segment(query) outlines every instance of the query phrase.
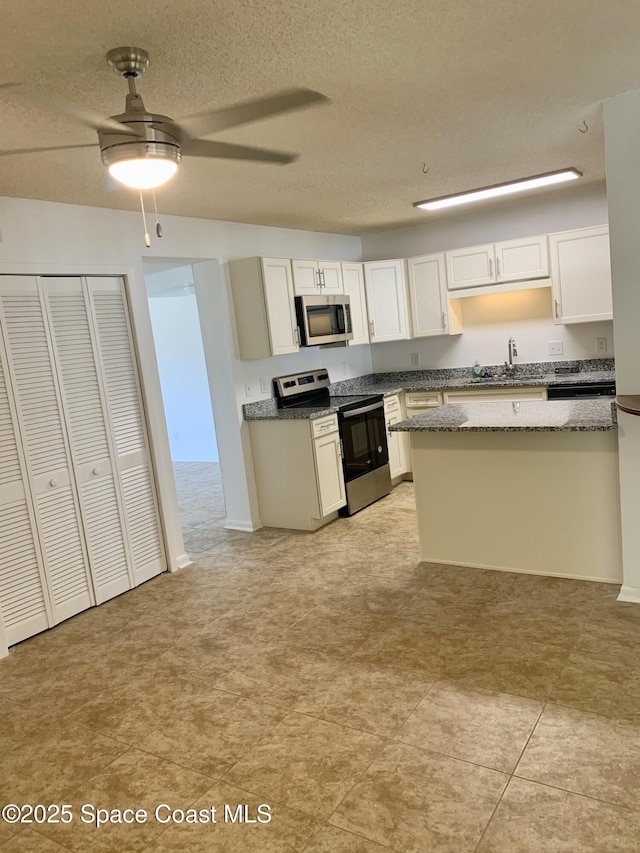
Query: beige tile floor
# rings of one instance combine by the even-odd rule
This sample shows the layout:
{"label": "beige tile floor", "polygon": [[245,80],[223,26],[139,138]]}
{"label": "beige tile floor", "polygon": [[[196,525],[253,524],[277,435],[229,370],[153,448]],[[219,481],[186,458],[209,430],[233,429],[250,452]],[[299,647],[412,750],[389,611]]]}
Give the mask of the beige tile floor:
{"label": "beige tile floor", "polygon": [[[640,607],[616,603],[616,587],[418,563],[412,485],[402,483],[390,496],[350,519],[341,519],[312,535],[268,529],[246,535],[225,530],[222,488],[217,465],[177,465],[177,479],[186,540],[196,565],[174,575],[165,575],[16,647],[0,665],[0,803],[70,803],[76,816],[71,824],[0,825],[0,853],[174,851],[368,853],[387,850],[444,853],[627,853],[640,850]],[[81,805],[152,810],[161,802],[178,809],[218,810],[216,824],[147,823],[96,828],[79,820]],[[244,804],[251,818],[261,803],[271,806],[271,823],[224,822],[224,805]]]}

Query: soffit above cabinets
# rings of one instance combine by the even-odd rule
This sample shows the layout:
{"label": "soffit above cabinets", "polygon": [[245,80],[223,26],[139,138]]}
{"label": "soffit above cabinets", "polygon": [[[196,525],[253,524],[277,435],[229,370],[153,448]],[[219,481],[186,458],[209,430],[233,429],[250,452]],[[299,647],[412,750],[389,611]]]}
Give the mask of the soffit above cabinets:
{"label": "soffit above cabinets", "polygon": [[[130,40],[151,52],[151,66],[139,86],[149,110],[177,117],[299,86],[319,90],[333,101],[329,105],[264,120],[215,135],[217,141],[300,152],[300,160],[286,167],[187,158],[175,179],[157,194],[160,213],[350,234],[425,222],[429,217],[411,206],[416,198],[442,195],[560,168],[570,163],[584,172],[582,186],[604,180],[601,102],[606,97],[640,86],[636,35],[640,26],[640,4],[583,0],[498,3],[338,0],[313,3],[291,0],[230,3],[225,0],[190,0],[156,9],[126,1],[70,0],[51,16],[38,0],[24,0],[5,9],[1,81],[18,80],[106,115],[122,112],[122,82],[106,67],[105,50]],[[0,158],[0,188],[3,195],[134,210],[140,205],[136,193],[121,189],[105,175],[97,148]],[[24,100],[17,89],[0,90],[4,149],[96,142],[96,133]]]}

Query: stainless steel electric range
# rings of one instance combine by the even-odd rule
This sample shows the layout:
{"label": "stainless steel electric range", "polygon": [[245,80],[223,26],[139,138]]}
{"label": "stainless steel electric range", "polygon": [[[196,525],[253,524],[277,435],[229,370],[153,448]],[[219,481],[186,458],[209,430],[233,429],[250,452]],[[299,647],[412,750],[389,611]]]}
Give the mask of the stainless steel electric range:
{"label": "stainless steel electric range", "polygon": [[383,398],[382,394],[366,395],[330,395],[329,390],[330,381],[327,369],[319,369],[301,373],[274,378],[275,393],[279,408],[303,408],[311,411],[331,408],[337,411],[341,442],[347,503],[339,514],[351,515],[391,492],[391,482]]}

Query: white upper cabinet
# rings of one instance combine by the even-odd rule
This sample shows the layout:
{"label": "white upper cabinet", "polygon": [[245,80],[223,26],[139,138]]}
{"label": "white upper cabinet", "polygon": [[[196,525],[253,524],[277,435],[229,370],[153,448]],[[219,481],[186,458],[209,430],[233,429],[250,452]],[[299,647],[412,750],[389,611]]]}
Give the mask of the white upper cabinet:
{"label": "white upper cabinet", "polygon": [[[533,281],[549,278],[549,265],[547,235],[536,236],[465,248],[446,253],[448,286],[449,291],[456,291],[479,287],[485,288],[493,286],[523,281]],[[494,292],[499,292],[501,288],[496,287]],[[531,286],[544,286],[532,284]]]}
{"label": "white upper cabinet", "polygon": [[364,263],[364,268],[370,338],[371,343],[404,339],[408,338],[407,296],[403,260],[388,260]]}
{"label": "white upper cabinet", "polygon": [[533,237],[502,242],[495,244],[495,269],[497,282],[508,282],[549,277],[548,243],[546,234]]}
{"label": "white upper cabinet", "polygon": [[252,359],[297,352],[299,348],[299,336],[295,313],[291,260],[283,258],[254,258],[233,260],[229,264],[240,359]]}
{"label": "white upper cabinet", "polygon": [[323,294],[340,293],[344,292],[341,266],[340,262],[293,259],[291,263],[295,295]]}
{"label": "white upper cabinet", "polygon": [[613,319],[608,226],[600,226],[558,233],[550,235],[551,270],[554,305],[554,323],[559,324],[582,323]]}
{"label": "white upper cabinet", "polygon": [[448,297],[446,278],[446,266],[444,253],[440,253],[407,259],[407,269],[412,321],[412,337],[420,337],[451,334],[459,334],[462,330],[458,306],[451,307]]}
{"label": "white upper cabinet", "polygon": [[361,263],[342,263],[342,277],[345,294],[349,296],[350,300],[351,317],[354,337],[347,343],[351,346],[370,343],[363,269]]}
{"label": "white upper cabinet", "polygon": [[486,285],[495,283],[495,248],[493,243],[480,246],[470,247],[456,250],[446,253],[448,289],[453,290]]}

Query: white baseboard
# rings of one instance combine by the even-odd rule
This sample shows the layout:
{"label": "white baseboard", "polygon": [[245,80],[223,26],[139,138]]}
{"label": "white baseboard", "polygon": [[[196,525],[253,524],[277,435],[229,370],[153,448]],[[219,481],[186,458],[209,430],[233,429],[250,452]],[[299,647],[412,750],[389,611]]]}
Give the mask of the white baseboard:
{"label": "white baseboard", "polygon": [[635,587],[626,585],[622,585],[617,601],[625,602],[640,603],[640,587]]}
{"label": "white baseboard", "polygon": [[[456,561],[449,561],[436,558],[421,556],[421,561],[430,563],[488,570],[549,577],[555,577],[603,583],[620,584],[621,581],[605,577],[595,577],[566,573],[534,572],[516,568],[512,568]],[[635,591],[639,597],[631,599],[625,599],[619,598],[619,600],[628,600],[640,602],[640,589],[634,588],[627,588]]]}
{"label": "white baseboard", "polygon": [[227,519],[224,525],[225,529],[241,531],[242,532],[254,532],[263,527],[262,522],[254,525],[251,521]]}

